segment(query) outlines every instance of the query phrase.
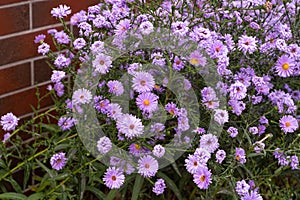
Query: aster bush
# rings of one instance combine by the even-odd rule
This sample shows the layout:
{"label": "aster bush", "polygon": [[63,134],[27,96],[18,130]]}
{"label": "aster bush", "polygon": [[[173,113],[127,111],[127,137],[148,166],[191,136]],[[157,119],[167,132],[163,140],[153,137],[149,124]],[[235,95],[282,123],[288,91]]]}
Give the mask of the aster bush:
{"label": "aster bush", "polygon": [[[77,13],[72,13],[70,7],[63,5],[52,9],[51,14],[63,24],[63,30],[50,29],[47,36],[39,34],[34,41],[40,54],[47,56],[49,65],[53,70],[47,96],[51,95],[56,105],[42,113],[37,107],[34,118],[22,125],[12,112],[2,116],[0,123],[6,133],[1,145],[0,174],[0,198],[7,199],[84,199],[249,199],[299,199],[300,189],[299,157],[300,153],[299,111],[300,97],[300,36],[298,31],[300,27],[300,0],[245,1],[182,1],[106,0]],[[23,132],[34,138],[24,142],[19,134]],[[45,37],[51,37],[54,45],[45,43]],[[46,98],[37,92],[38,102]],[[66,16],[70,16],[70,22],[65,21]]]}

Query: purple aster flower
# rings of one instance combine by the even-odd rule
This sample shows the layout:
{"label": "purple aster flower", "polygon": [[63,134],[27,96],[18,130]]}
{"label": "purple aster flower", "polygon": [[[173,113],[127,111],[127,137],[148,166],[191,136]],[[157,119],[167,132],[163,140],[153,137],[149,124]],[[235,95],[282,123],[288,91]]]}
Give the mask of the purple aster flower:
{"label": "purple aster flower", "polygon": [[261,135],[264,133],[265,133],[266,127],[267,126],[262,125],[258,125],[257,129],[258,127],[258,134]]}
{"label": "purple aster flower", "polygon": [[139,94],[137,98],[136,99],[136,103],[140,110],[145,111],[143,112],[151,113],[157,110],[158,108],[158,96],[150,92],[145,92],[140,94]]}
{"label": "purple aster flower", "polygon": [[90,33],[92,32],[92,28],[91,24],[90,24],[86,22],[80,22],[82,23],[78,24],[78,28],[80,28],[79,33],[80,36],[84,36],[83,35],[87,37],[89,37]]}
{"label": "purple aster flower", "polygon": [[275,67],[275,71],[277,72],[278,76],[283,77],[288,77],[292,75],[293,75],[294,61],[287,56],[288,55],[284,55],[282,56],[278,59]]}
{"label": "purple aster flower", "polygon": [[154,88],[155,84],[154,78],[153,77],[150,73],[141,71],[142,72],[136,72],[132,80],[133,85],[132,86],[135,91],[139,93],[148,92],[149,92]]}
{"label": "purple aster flower", "polygon": [[57,170],[61,170],[66,164],[68,159],[65,157],[65,153],[61,152],[58,153],[53,155],[50,160],[50,163],[53,169]]}
{"label": "purple aster flower", "polygon": [[96,41],[91,45],[90,49],[92,52],[92,53],[96,55],[97,54],[103,53],[104,49],[104,42],[100,41]]}
{"label": "purple aster flower", "polygon": [[108,137],[104,136],[100,138],[97,142],[97,148],[101,155],[102,154],[106,154],[110,151],[112,147],[112,143],[110,139]]}
{"label": "purple aster flower", "polygon": [[151,54],[151,59],[153,59],[152,62],[152,64],[157,65],[163,67],[165,66],[166,62],[165,63],[165,58],[163,57],[164,55],[160,52],[155,52]]}
{"label": "purple aster flower", "polygon": [[129,152],[135,156],[140,156],[142,152],[142,146],[136,143],[132,143],[129,147]]}
{"label": "purple aster flower", "polygon": [[58,122],[58,126],[60,127],[62,131],[70,130],[74,125],[74,119],[70,117],[61,117]]}
{"label": "purple aster flower", "polygon": [[56,84],[55,82],[54,89],[56,92],[58,97],[61,97],[64,93],[64,86],[61,82],[57,82]]}
{"label": "purple aster flower", "polygon": [[128,19],[124,19],[123,21],[122,19],[116,27],[115,34],[116,36],[120,36],[127,32],[127,30],[129,30],[131,26],[131,22],[130,24],[131,21]]}
{"label": "purple aster flower", "polygon": [[67,74],[63,71],[61,71],[53,70],[52,73],[51,77],[51,81],[54,83],[60,82],[66,75]]}
{"label": "purple aster flower", "polygon": [[39,53],[43,55],[47,54],[49,52],[50,48],[50,46],[46,43],[42,43],[42,44],[38,46],[38,53]]}
{"label": "purple aster flower", "polygon": [[217,136],[213,135],[209,133],[209,134],[202,135],[200,139],[200,147],[207,150],[209,153],[213,153],[217,148],[218,150],[219,145]]}
{"label": "purple aster flower", "polygon": [[145,21],[141,23],[139,27],[139,29],[143,35],[148,35],[154,31],[153,24],[149,21]]}
{"label": "purple aster flower", "polygon": [[92,64],[95,69],[95,71],[101,74],[106,74],[112,66],[112,62],[111,57],[103,54],[98,54],[96,58],[94,59],[96,60],[93,60]]}
{"label": "purple aster flower", "polygon": [[184,90],[186,91],[190,90],[192,86],[190,81],[188,79],[184,79]]}
{"label": "purple aster flower", "polygon": [[246,157],[244,149],[240,148],[236,148],[235,159],[241,163],[242,164],[246,163]]}
{"label": "purple aster flower", "polygon": [[230,133],[230,135],[233,139],[234,138],[238,135],[238,129],[234,127],[229,127],[227,130],[228,133]]}
{"label": "purple aster flower", "polygon": [[290,115],[287,115],[283,116],[279,121],[280,125],[282,132],[283,130],[285,134],[287,133],[291,133],[298,129],[299,125],[297,119]]}
{"label": "purple aster flower", "polygon": [[117,96],[119,96],[123,94],[124,92],[124,88],[121,82],[116,80],[112,81],[108,81],[107,85],[109,88],[109,92],[115,94]]}
{"label": "purple aster flower", "polygon": [[261,29],[260,28],[259,24],[258,24],[255,22],[251,22],[249,25],[252,29],[257,30]]}
{"label": "purple aster flower", "polygon": [[229,121],[229,117],[228,112],[227,110],[217,109],[216,108],[214,116],[214,120],[220,124],[221,125],[222,125]]}
{"label": "purple aster flower", "polygon": [[111,103],[107,106],[108,116],[114,119],[115,120],[116,120],[120,117],[122,116],[122,109],[119,104],[113,103]]}
{"label": "purple aster flower", "polygon": [[138,173],[144,177],[147,178],[154,177],[158,170],[158,161],[151,156],[149,155],[148,155],[141,157],[138,161]]}
{"label": "purple aster flower", "polygon": [[208,189],[208,187],[211,183],[212,182],[211,175],[212,175],[210,170],[206,167],[199,167],[199,168],[193,175],[193,180],[196,185],[201,189]]}
{"label": "purple aster flower", "polygon": [[183,131],[187,131],[190,127],[188,118],[185,116],[179,116],[178,119],[178,130]]}
{"label": "purple aster flower", "polygon": [[14,131],[16,127],[18,124],[19,118],[18,118],[10,112],[11,113],[7,113],[7,114],[2,116],[1,119],[0,123],[2,127],[3,130],[6,131]]}
{"label": "purple aster flower", "polygon": [[79,50],[83,48],[86,44],[86,41],[82,38],[76,38],[78,39],[74,40],[73,44],[75,49]]}
{"label": "purple aster flower", "polygon": [[209,53],[212,58],[219,58],[227,55],[228,51],[227,47],[224,45],[222,41],[218,40],[216,40],[211,46],[209,50]]}
{"label": "purple aster flower", "polygon": [[198,160],[201,165],[206,165],[206,164],[211,157],[211,154],[208,152],[209,151],[203,148],[196,148],[196,151],[195,149],[194,155]]}
{"label": "purple aster flower", "polygon": [[199,51],[195,51],[191,53],[189,57],[189,61],[191,65],[192,63],[192,65],[197,67],[200,66],[204,67],[205,66],[207,61],[205,57],[203,57],[203,56]]}
{"label": "purple aster flower", "polygon": [[2,142],[4,143],[10,138],[11,134],[9,133],[5,133],[7,134],[4,134]]}
{"label": "purple aster flower", "polygon": [[256,41],[255,37],[243,35],[239,37],[238,45],[238,49],[242,51],[245,55],[247,53],[252,54],[257,48],[257,44],[256,46],[257,41]]}
{"label": "purple aster flower", "polygon": [[241,200],[263,200],[263,199],[259,193],[256,192],[258,191],[250,191],[250,193],[246,193],[245,195],[241,197]]}
{"label": "purple aster flower", "polygon": [[258,128],[256,127],[249,127],[249,132],[255,135],[258,134]]}
{"label": "purple aster flower", "polygon": [[56,32],[54,35],[55,40],[56,39],[59,44],[68,44],[70,41],[68,34],[67,34],[63,31],[58,31],[60,32]]}
{"label": "purple aster flower", "polygon": [[140,135],[143,134],[144,130],[144,127],[140,119],[130,114],[124,114],[119,118],[118,119],[116,125],[119,132],[124,134],[127,138],[132,139],[132,138]]}
{"label": "purple aster flower", "polygon": [[202,134],[206,133],[206,130],[204,128],[201,127],[197,128],[197,129],[192,131],[193,133]]}
{"label": "purple aster flower", "polygon": [[[98,111],[99,112],[104,113],[102,114],[107,114],[109,112],[108,107],[109,109],[110,101],[107,99],[102,99],[102,97],[100,96],[96,96],[94,99],[95,104],[94,106]],[[121,116],[122,115],[118,116],[121,117]]]}
{"label": "purple aster flower", "polygon": [[261,116],[259,120],[260,123],[263,124],[268,124],[269,123],[267,118],[265,116]]}
{"label": "purple aster flower", "polygon": [[189,30],[188,25],[188,23],[187,22],[177,21],[175,22],[173,22],[171,26],[171,28],[174,33],[175,34],[181,36],[185,36]]}
{"label": "purple aster flower", "polygon": [[197,156],[193,155],[190,155],[190,153],[187,159],[185,159],[185,166],[188,172],[192,174],[194,174],[200,166],[204,165],[201,163],[200,162]]}
{"label": "purple aster flower", "polygon": [[262,96],[258,96],[252,95],[251,98],[253,105],[256,105],[260,103],[261,101],[262,103]]}
{"label": "purple aster flower", "polygon": [[286,41],[282,39],[277,39],[275,42],[275,46],[281,51],[286,51],[287,47]]}
{"label": "purple aster flower", "polygon": [[236,189],[236,191],[240,196],[244,196],[245,195],[249,192],[250,186],[245,180],[241,180],[243,181],[237,181],[235,191]]}
{"label": "purple aster flower", "polygon": [[74,92],[72,98],[72,102],[74,105],[83,104],[88,104],[90,103],[92,99],[92,95],[90,91],[84,88],[80,89],[79,89]]}
{"label": "purple aster flower", "polygon": [[291,161],[290,165],[292,169],[293,170],[294,170],[298,169],[299,163],[298,157],[296,155],[292,155],[294,156],[291,156]]}
{"label": "purple aster flower", "polygon": [[152,191],[157,195],[163,194],[164,191],[166,187],[165,181],[162,179],[158,179],[155,183],[153,188]]}
{"label": "purple aster flower", "polygon": [[71,25],[75,26],[75,25],[79,24],[79,23],[87,20],[86,11],[82,10],[79,12],[74,14],[70,19],[70,21]]}
{"label": "purple aster flower", "polygon": [[168,102],[165,106],[165,110],[170,114],[173,116],[177,116],[179,110],[178,109],[175,103],[171,102],[169,104]]}
{"label": "purple aster flower", "polygon": [[181,61],[179,57],[175,56],[173,65],[172,65],[174,70],[175,70],[179,71],[185,67],[184,63]]}
{"label": "purple aster flower", "polygon": [[162,145],[158,144],[159,145],[155,145],[152,151],[153,155],[159,158],[163,157],[165,153],[165,149]]}
{"label": "purple aster flower", "polygon": [[48,34],[54,36],[58,31],[55,29],[49,29],[47,32]]}
{"label": "purple aster flower", "polygon": [[116,189],[120,188],[123,184],[125,180],[125,177],[121,170],[117,168],[113,167],[109,167],[106,171],[103,178],[104,183],[108,188],[112,189]]}
{"label": "purple aster flower", "polygon": [[68,67],[71,63],[71,59],[66,57],[64,56],[66,55],[60,54],[59,54],[55,60],[54,63],[56,66],[57,67],[60,69],[66,67]]}
{"label": "purple aster flower", "polygon": [[241,100],[245,98],[247,94],[247,89],[245,85],[238,81],[236,82],[230,86],[229,90],[231,99],[237,100]]}
{"label": "purple aster flower", "polygon": [[216,153],[216,162],[220,163],[224,162],[223,161],[226,157],[226,152],[223,150],[218,150]]}
{"label": "purple aster flower", "polygon": [[39,43],[43,42],[46,37],[44,34],[40,34],[36,36],[34,42],[35,43]]}
{"label": "purple aster flower", "polygon": [[288,47],[288,52],[290,57],[295,58],[299,58],[300,54],[300,47],[296,44],[290,44]]}
{"label": "purple aster flower", "polygon": [[255,142],[254,145],[254,150],[256,153],[260,153],[265,147],[265,144],[262,142]]}
{"label": "purple aster flower", "polygon": [[51,10],[51,14],[53,17],[62,18],[66,17],[67,15],[71,14],[71,10],[69,6],[63,5],[59,5],[59,7],[54,8]]}

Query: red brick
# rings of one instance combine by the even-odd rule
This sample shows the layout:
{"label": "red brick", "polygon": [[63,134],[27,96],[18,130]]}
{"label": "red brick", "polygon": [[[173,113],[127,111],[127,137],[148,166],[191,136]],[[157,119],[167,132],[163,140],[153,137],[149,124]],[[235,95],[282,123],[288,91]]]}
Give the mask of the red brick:
{"label": "red brick", "polygon": [[[30,89],[23,92],[18,93],[14,95],[8,96],[0,99],[0,116],[1,116],[9,112],[13,113],[17,116],[19,116],[32,112],[32,109],[30,105],[31,105],[36,108],[37,106],[36,88],[32,88],[34,89]],[[40,102],[41,107],[44,107],[49,106],[53,104],[53,102],[50,96],[48,96]],[[38,88],[41,96],[45,95],[48,91],[47,90],[47,85],[45,85]]]}
{"label": "red brick", "polygon": [[2,27],[0,30],[0,36],[16,32],[27,30],[29,29],[29,5],[27,4],[23,5],[5,8],[0,9],[0,27]]}
{"label": "red brick", "polygon": [[[42,30],[44,31],[33,32],[26,34],[18,36],[8,38],[0,40],[0,66],[6,64],[25,59],[27,59],[40,55],[37,51],[38,45],[33,42],[36,35],[40,34],[44,34],[47,35],[45,42],[47,42],[52,48],[53,46],[51,36],[47,34],[47,30]],[[59,31],[62,28],[58,28]]]}
{"label": "red brick", "polygon": [[[97,4],[101,1],[97,0],[52,0],[50,1],[37,2],[33,4],[33,26],[34,28],[43,26],[48,25],[59,22],[59,20],[54,17],[50,14],[52,8],[57,7],[61,4],[64,5],[70,6],[73,14],[81,10],[86,10],[89,6]],[[64,20],[69,20],[69,16]]]}
{"label": "red brick", "polygon": [[12,91],[30,86],[31,82],[31,78],[30,63],[26,63],[24,64],[23,64],[0,70],[0,95]]}
{"label": "red brick", "polygon": [[0,3],[0,5],[4,5],[14,3],[27,1],[25,0],[1,0]]}
{"label": "red brick", "polygon": [[52,74],[52,70],[50,66],[46,63],[46,59],[42,59],[34,62],[34,83],[39,83],[44,82],[50,80]]}

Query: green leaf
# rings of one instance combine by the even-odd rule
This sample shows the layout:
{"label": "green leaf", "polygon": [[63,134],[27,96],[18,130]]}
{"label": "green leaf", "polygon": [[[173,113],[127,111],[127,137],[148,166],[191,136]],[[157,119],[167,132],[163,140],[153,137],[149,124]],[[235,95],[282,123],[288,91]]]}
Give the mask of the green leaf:
{"label": "green leaf", "polygon": [[174,162],[173,161],[172,166],[177,174],[180,176],[178,177],[182,177],[182,176],[177,166],[176,162]]}
{"label": "green leaf", "polygon": [[68,149],[70,147],[70,143],[63,143],[65,144],[60,144],[55,146],[54,151],[59,151],[64,149]]}
{"label": "green leaf", "polygon": [[40,167],[44,169],[49,175],[52,179],[54,176],[53,172],[43,164],[37,159],[36,160],[36,161]]}
{"label": "green leaf", "polygon": [[20,185],[11,177],[4,179],[5,180],[9,182],[12,186],[16,192],[21,193],[22,193],[22,189]]}
{"label": "green leaf", "polygon": [[178,200],[182,200],[183,199],[179,190],[175,183],[165,174],[161,172],[159,172],[157,173],[158,177],[163,178],[166,182],[166,183],[168,186],[174,193],[177,197]]}
{"label": "green leaf", "polygon": [[30,195],[27,200],[37,200],[44,199],[45,194],[43,193],[35,193],[31,195]]}
{"label": "green leaf", "polygon": [[27,196],[24,195],[24,194],[9,192],[10,193],[6,193],[0,194],[0,199],[4,199],[19,200],[27,200]]}
{"label": "green leaf", "polygon": [[46,124],[42,123],[41,126],[52,133],[57,133],[61,131],[60,128],[57,124]]}
{"label": "green leaf", "polygon": [[137,200],[139,195],[144,181],[143,177],[138,174],[137,173],[136,177],[133,190],[132,195],[132,196],[131,200]]}
{"label": "green leaf", "polygon": [[81,180],[80,191],[80,200],[84,199],[83,198],[86,186],[86,177],[82,172],[81,176]]}
{"label": "green leaf", "polygon": [[23,188],[24,190],[27,186],[27,183],[29,179],[30,175],[30,169],[31,171],[30,166],[30,164],[26,163],[28,164],[25,164],[24,169],[25,167],[24,172],[23,184]]}
{"label": "green leaf", "polygon": [[105,199],[105,194],[103,192],[96,188],[91,186],[86,186],[85,190],[88,191],[92,192],[92,193],[98,197],[96,198],[100,200],[101,199]]}
{"label": "green leaf", "polygon": [[117,195],[119,192],[119,190],[117,189],[114,189],[110,190],[110,191],[106,197],[105,200],[114,200]]}

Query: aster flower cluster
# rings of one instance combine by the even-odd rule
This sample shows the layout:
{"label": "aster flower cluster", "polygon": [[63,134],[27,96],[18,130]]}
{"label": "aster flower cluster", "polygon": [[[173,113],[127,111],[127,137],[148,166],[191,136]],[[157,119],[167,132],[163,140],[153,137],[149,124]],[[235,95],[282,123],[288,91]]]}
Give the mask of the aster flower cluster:
{"label": "aster flower cluster", "polygon": [[[63,31],[49,31],[58,44],[73,45],[74,50],[59,53],[54,60],[55,69],[51,78],[58,96],[64,95],[64,81],[66,69],[70,67],[76,56],[82,62],[86,61],[91,54],[93,75],[101,75],[100,83],[97,87],[98,94],[94,96],[87,87],[76,90],[73,94],[72,101],[77,111],[85,111],[81,107],[92,103],[100,116],[104,117],[107,125],[115,125],[114,136],[101,136],[97,142],[97,152],[103,155],[112,153],[116,137],[136,160],[137,165],[133,166],[120,158],[107,169],[103,182],[111,189],[120,188],[124,182],[124,173],[131,174],[134,167],[143,178],[154,178],[159,170],[159,160],[170,152],[163,146],[170,138],[171,129],[176,147],[184,144],[194,148],[194,153],[187,155],[185,162],[186,169],[193,177],[194,183],[201,189],[208,189],[213,179],[215,167],[211,167],[210,162],[222,165],[227,161],[238,165],[247,165],[247,154],[252,151],[259,154],[269,148],[271,135],[275,138],[281,138],[281,134],[265,134],[273,128],[286,135],[292,134],[299,130],[299,117],[297,113],[297,103],[300,99],[296,89],[291,89],[287,83],[283,86],[275,82],[288,77],[297,77],[300,73],[298,63],[300,56],[300,49],[293,39],[295,35],[292,31],[288,18],[282,15],[285,9],[289,9],[292,18],[296,15],[295,1],[286,4],[275,4],[270,12],[270,7],[259,2],[232,3],[222,2],[216,13],[209,3],[197,2],[177,3],[174,8],[186,8],[172,10],[172,3],[165,0],[155,12],[155,16],[143,13],[135,13],[133,18],[128,17],[137,2],[131,1],[126,3],[122,1],[115,4],[111,1],[105,1],[111,8],[99,4],[74,14],[71,18],[71,24],[79,28],[79,37],[73,40]],[[207,56],[215,63],[218,75],[223,78],[214,87],[210,86],[200,87],[200,103],[206,114],[210,114],[218,125],[226,127],[225,131],[229,137],[222,133],[221,137],[232,144],[232,149],[220,139],[203,124],[192,132],[199,138],[196,143],[182,133],[190,129],[189,111],[179,106],[175,100],[162,95],[168,90],[171,79],[164,77],[162,84],[156,77],[156,71],[143,68],[143,63],[138,59],[128,62],[116,61],[105,45],[105,34],[114,36],[112,43],[119,49],[124,49],[127,36],[134,30],[138,37],[143,38],[154,33],[157,17],[165,24],[170,24],[171,32],[177,37],[188,37],[204,48],[202,52],[192,51],[183,56],[164,51],[158,47],[153,50],[130,52],[130,56],[142,58],[143,62],[147,62],[164,69],[169,65],[176,72],[185,73],[183,90],[188,91],[195,87],[195,82],[189,73],[192,69],[204,69],[203,73],[209,73]],[[261,199],[260,195],[245,182],[238,182],[237,191],[242,199]],[[292,169],[297,169],[298,155],[288,157],[276,150],[274,155],[280,165],[291,163]],[[127,91],[137,112],[130,112],[120,103],[109,100],[115,97],[123,97]],[[148,128],[145,122],[153,120],[162,105],[168,118],[168,123],[154,123]],[[215,22],[210,27],[199,18],[192,18],[188,10],[201,8],[205,9],[204,19],[208,21],[213,18]],[[35,41],[41,44],[39,52],[44,55],[53,55],[44,41],[45,36],[38,36]],[[76,120],[65,117],[60,119],[59,125],[63,131],[70,130]],[[52,11],[52,15],[59,18],[69,15],[69,7],[61,6]],[[154,185],[153,192],[158,195],[163,193],[166,186],[163,179],[158,179]],[[129,79],[124,82],[112,77],[116,70],[130,74]],[[223,30],[221,24],[228,27],[235,26],[243,32]],[[245,138],[250,142],[249,146],[240,146]],[[139,140],[139,138],[149,136],[153,141]],[[271,124],[267,119],[277,112]],[[222,98],[229,98],[226,106],[222,102]],[[240,122],[240,118],[248,121]],[[271,106],[264,109],[264,105]],[[271,108],[272,112],[266,110]]]}
{"label": "aster flower cluster", "polygon": [[[137,172],[136,185],[145,187],[152,191],[153,197],[170,194],[163,191],[172,190],[177,199],[181,199],[185,192],[195,196],[185,196],[190,199],[196,196],[202,199],[209,199],[211,194],[227,193],[244,200],[269,198],[278,195],[275,191],[283,186],[273,181],[274,177],[283,170],[288,173],[298,170],[300,153],[298,148],[300,115],[298,108],[300,101],[299,77],[300,73],[299,20],[300,4],[297,0],[281,1],[195,1],[163,0],[155,2],[131,0],[107,0],[76,13],[71,13],[71,7],[62,4],[51,10],[51,15],[64,23],[63,30],[49,29],[47,35],[38,35],[35,39],[38,53],[49,58],[52,70],[51,81],[48,89],[56,103],[58,114],[56,126],[38,126],[39,131],[48,128],[54,133],[50,140],[41,144],[47,144],[57,153],[50,157],[49,163],[54,172],[78,166],[77,172],[89,167],[88,174],[95,174],[98,178],[89,180],[91,184],[121,190],[130,187],[130,180]],[[15,131],[19,120],[12,112],[1,117],[0,123],[6,134],[3,142],[7,141],[11,132]],[[93,165],[94,160],[90,159],[91,154],[107,165]],[[64,21],[68,19],[77,32],[73,34]],[[55,47],[47,43],[48,37],[52,38]],[[276,184],[276,189],[270,190],[267,186]],[[292,199],[294,196],[282,196],[282,199]],[[95,188],[89,187],[90,192],[98,192]],[[247,181],[246,176],[258,179]],[[76,183],[80,177],[74,175]],[[141,198],[149,198],[148,192],[147,197],[140,194]],[[263,187],[256,187],[254,181]],[[147,183],[138,182],[140,178]],[[27,132],[35,134],[32,130]]]}

